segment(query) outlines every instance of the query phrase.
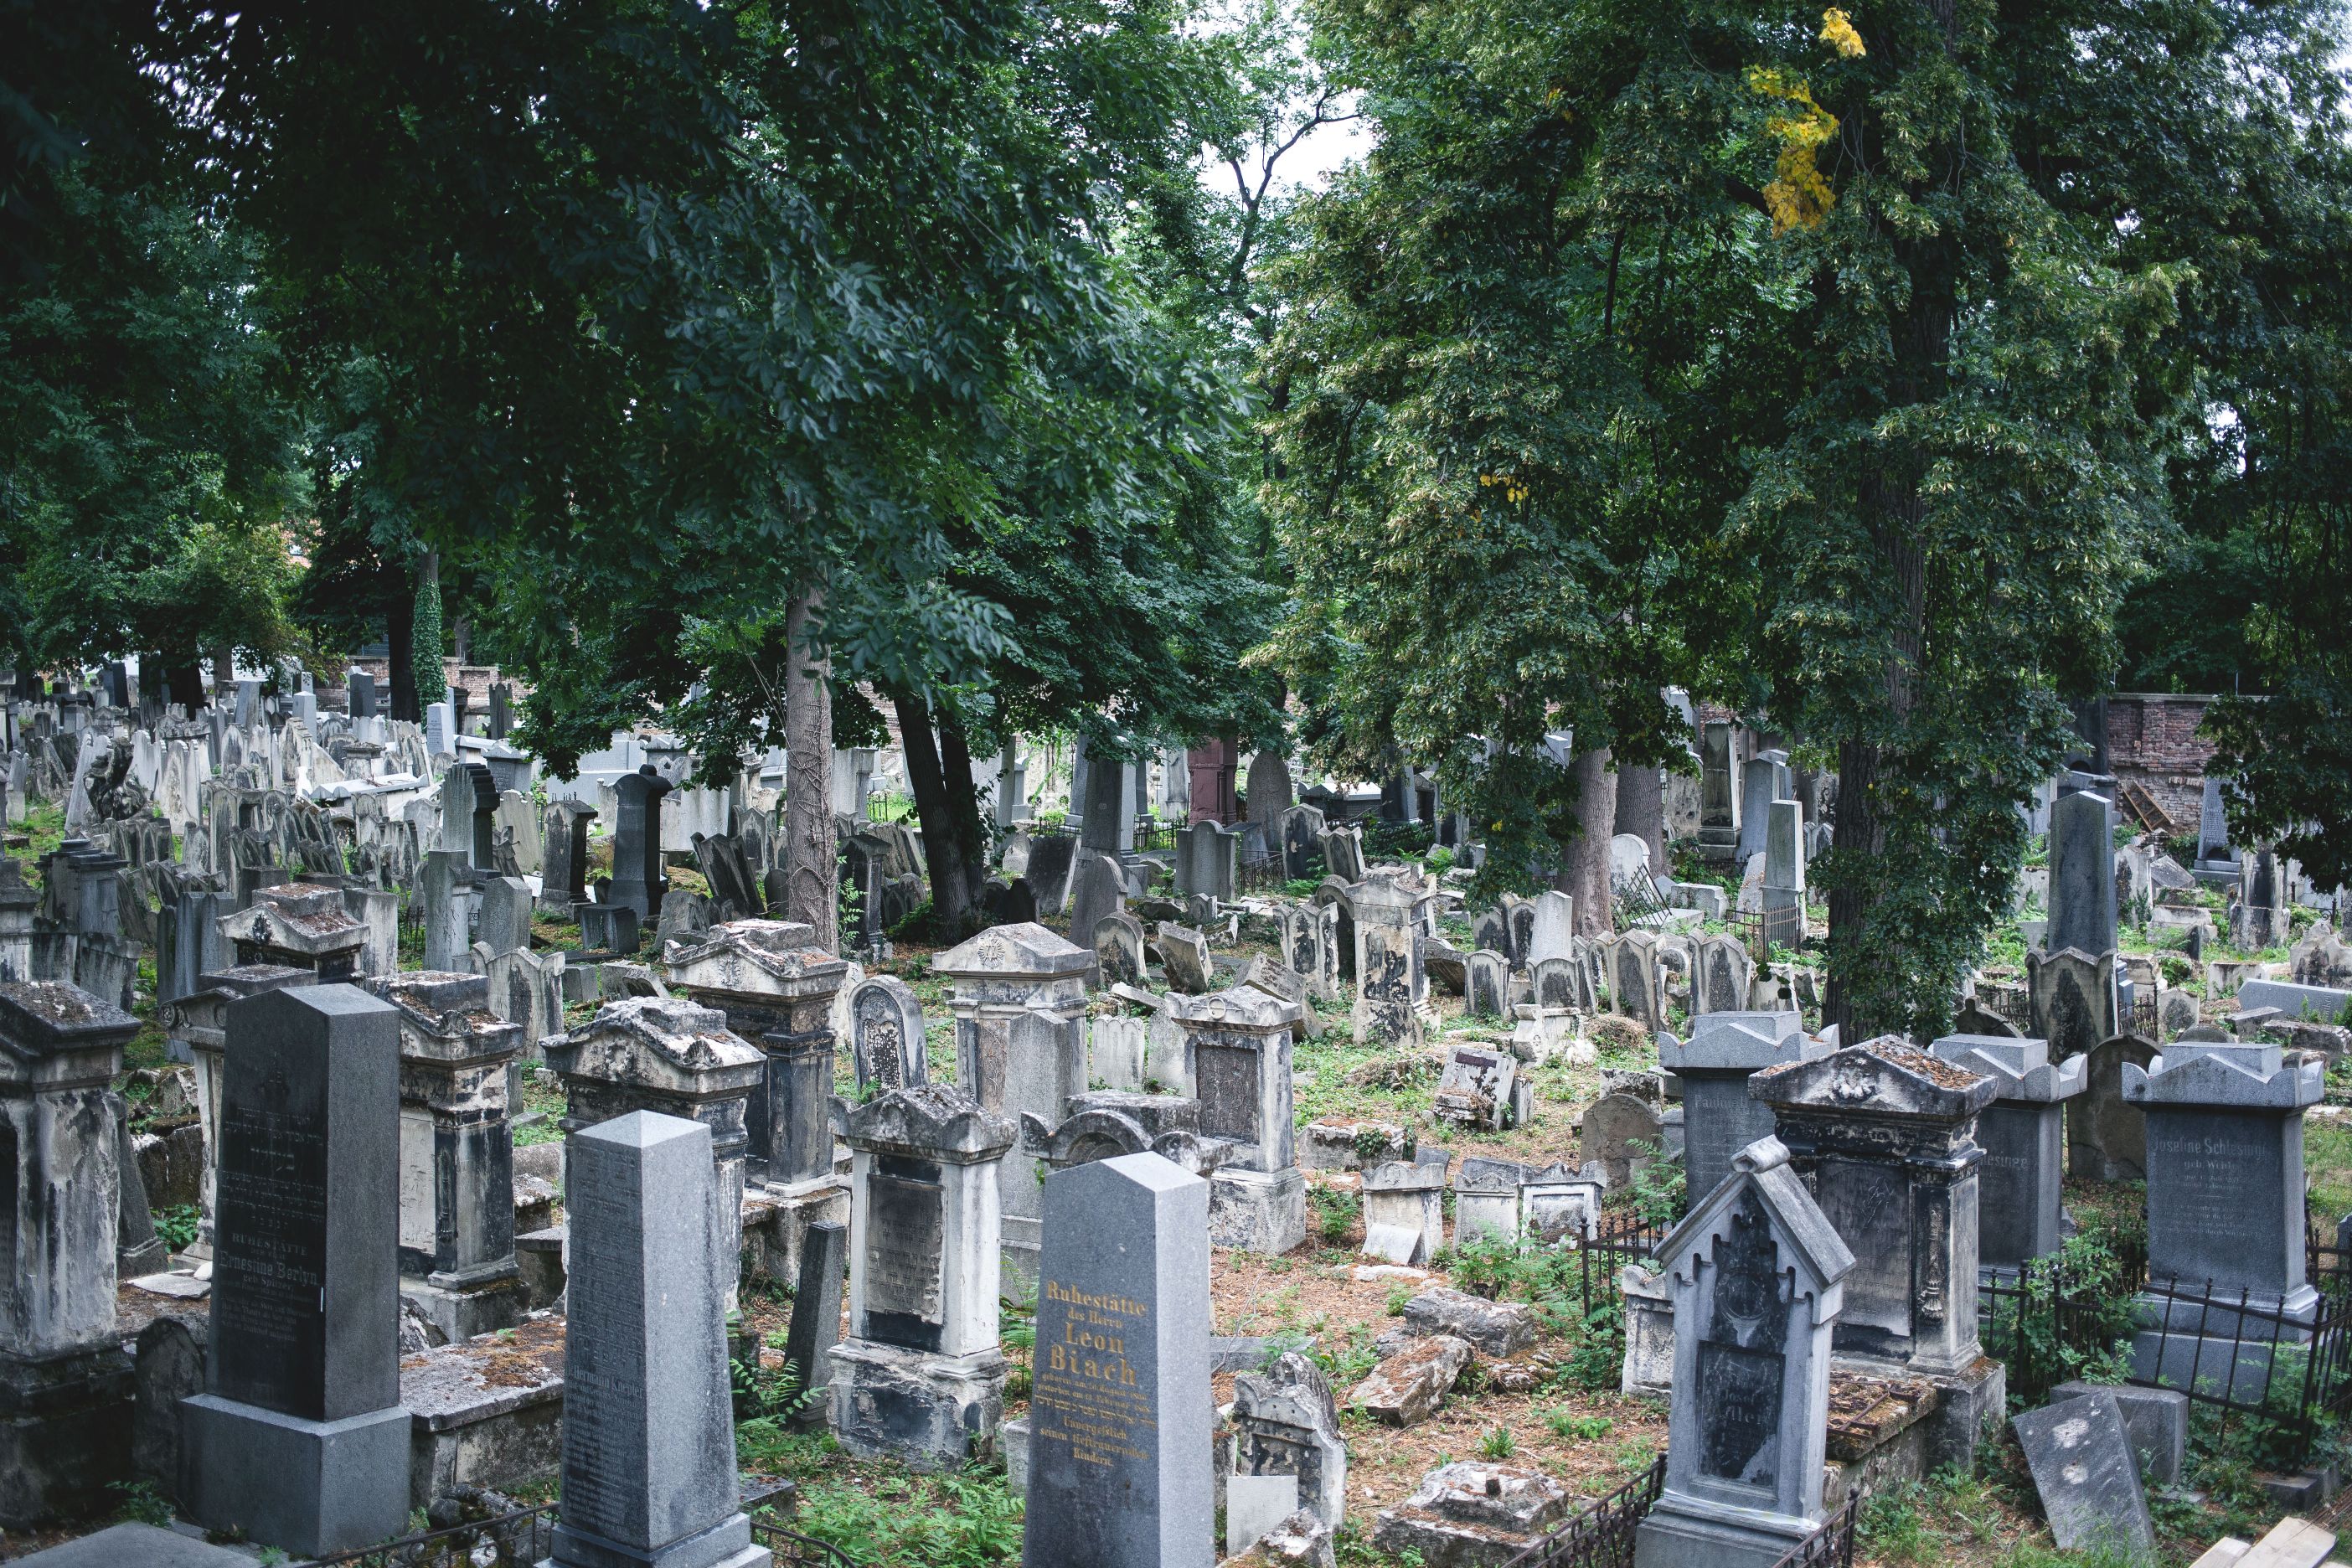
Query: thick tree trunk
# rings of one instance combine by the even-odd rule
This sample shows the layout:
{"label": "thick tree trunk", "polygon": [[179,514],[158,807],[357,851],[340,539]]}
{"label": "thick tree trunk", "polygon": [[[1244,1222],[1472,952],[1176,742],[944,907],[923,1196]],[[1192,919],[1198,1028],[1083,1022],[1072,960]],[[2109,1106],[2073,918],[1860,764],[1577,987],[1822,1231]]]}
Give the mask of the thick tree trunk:
{"label": "thick tree trunk", "polygon": [[828,952],[838,952],[838,856],[832,795],[833,721],[829,685],[829,658],[812,653],[807,643],[808,629],[823,610],[823,590],[814,587],[794,599],[788,610],[785,685],[786,805],[783,858],[787,887],[787,919],[812,926],[814,945]]}
{"label": "thick tree trunk", "polygon": [[950,812],[956,822],[959,843],[968,848],[966,883],[969,896],[976,900],[986,883],[989,840],[972,779],[972,767],[968,741],[959,724],[944,718],[939,726],[944,792]]}
{"label": "thick tree trunk", "polygon": [[1621,767],[1617,773],[1618,784],[1615,805],[1614,834],[1640,837],[1647,844],[1652,874],[1665,874],[1669,868],[1665,856],[1662,769],[1654,764]]}
{"label": "thick tree trunk", "polygon": [[215,646],[209,656],[213,668],[213,689],[215,701],[226,702],[234,694],[236,682],[233,650],[228,645],[224,644]]}
{"label": "thick tree trunk", "polygon": [[[924,838],[926,867],[931,885],[934,939],[943,944],[961,940],[974,923],[972,868],[977,862],[978,846],[966,842],[925,702],[919,699],[894,693],[893,701],[899,721],[908,775]],[[968,765],[963,779],[963,793],[970,794]]]}
{"label": "thick tree trunk", "polygon": [[[1876,891],[1866,879],[1843,877],[1832,884],[1829,892],[1829,977],[1822,1005],[1822,1026],[1839,1027],[1842,1043],[1855,1044],[1878,1033],[1878,1020],[1869,1016],[1852,974],[1866,956],[1850,956],[1860,943],[1862,924]],[[1874,794],[1880,757],[1877,745],[1849,740],[1839,748],[1839,791],[1832,847],[1837,856],[1876,858],[1885,849],[1885,827],[1875,810]]]}
{"label": "thick tree trunk", "polygon": [[1566,846],[1566,864],[1554,879],[1554,888],[1573,898],[1577,932],[1590,938],[1605,937],[1614,931],[1609,875],[1610,847],[1616,809],[1617,785],[1607,747],[1576,754],[1570,768],[1578,788],[1576,811],[1579,830]]}
{"label": "thick tree trunk", "polygon": [[413,596],[396,592],[386,605],[385,617],[389,663],[386,699],[391,718],[408,722],[421,722],[423,713],[417,700],[412,645],[415,610]]}

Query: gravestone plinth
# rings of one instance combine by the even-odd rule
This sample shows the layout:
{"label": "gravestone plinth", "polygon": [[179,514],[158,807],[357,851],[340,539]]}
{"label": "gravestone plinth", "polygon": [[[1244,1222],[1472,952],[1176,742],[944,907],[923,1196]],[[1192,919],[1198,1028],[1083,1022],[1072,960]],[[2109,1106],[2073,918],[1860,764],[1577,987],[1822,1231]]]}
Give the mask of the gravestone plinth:
{"label": "gravestone plinth", "polygon": [[932,1083],[886,1092],[849,1111],[844,1136],[853,1153],[849,1337],[826,1352],[832,1423],[842,1447],[856,1456],[894,1458],[915,1469],[951,1471],[987,1449],[1001,1420],[1005,1366],[998,1337],[1002,1252],[997,1169],[1014,1142],[1015,1127],[955,1087]]}
{"label": "gravestone plinth", "polygon": [[1930,1466],[1971,1461],[1985,1423],[2001,1416],[2004,1387],[2000,1364],[1983,1356],[1979,1338],[1977,1246],[1981,1149],[1974,1138],[1977,1118],[1998,1092],[1994,1080],[1921,1051],[1897,1037],[1886,1037],[1811,1060],[1759,1072],[1750,1079],[1750,1093],[1774,1109],[1779,1140],[1859,1264],[1848,1279],[1834,1342],[1840,1363],[1873,1376],[1927,1376],[1939,1392],[1927,1441]]}
{"label": "gravestone plinth", "polygon": [[583,1131],[570,1149],[568,1319],[564,1364],[562,1509],[546,1568],[766,1568],[772,1553],[754,1544],[740,1502],[720,1279],[732,1276],[729,1235],[718,1221],[710,1130],[697,1122],[640,1110]]}
{"label": "gravestone plinth", "polygon": [[721,1257],[726,1299],[731,1308],[735,1294],[749,1140],[746,1125],[749,1099],[766,1073],[764,1054],[728,1028],[723,1013],[682,998],[632,996],[604,1003],[587,1025],[545,1042],[546,1061],[562,1080],[568,1100],[561,1129],[569,1135],[641,1109],[700,1122],[710,1129],[719,1217],[730,1241]]}
{"label": "gravestone plinth", "polygon": [[2173,1041],[2145,1069],[2127,1064],[2122,1069],[2123,1093],[2146,1116],[2149,1279],[2173,1292],[2141,1296],[2134,1346],[2135,1375],[2187,1387],[2192,1374],[2204,1386],[2259,1390],[2266,1384],[2273,1344],[2307,1342],[2320,1300],[2305,1276],[2303,1112],[2324,1097],[2323,1065],[2316,1058],[2287,1063],[2275,1044]]}
{"label": "gravestone plinth", "polygon": [[[931,972],[950,983],[959,1085],[982,1107],[1017,1127],[1025,1114],[1055,1127],[1067,1115],[1071,1098],[1087,1089],[1086,1039],[1087,984],[1094,964],[1092,953],[1038,924],[992,927],[934,960]],[[1033,1161],[1005,1160],[999,1169],[1003,1255],[1002,1281],[1017,1297],[1035,1284],[1042,1213],[1041,1179]]]}
{"label": "gravestone plinth", "polygon": [[237,966],[201,975],[193,993],[164,1004],[160,1009],[162,1025],[172,1037],[186,1041],[195,1070],[196,1100],[203,1134],[204,1162],[199,1195],[199,1227],[196,1240],[186,1249],[188,1255],[201,1259],[212,1257],[220,1147],[220,1115],[225,1075],[228,1015],[231,1005],[239,998],[269,990],[308,986],[319,984],[316,972],[282,965]]}
{"label": "gravestone plinth", "polygon": [[1076,1165],[1048,1178],[1036,1332],[1024,1562],[1027,1568],[1177,1568],[1211,1563],[1213,1504],[1208,1459],[1213,1416],[1208,1334],[1211,1322],[1207,1184],[1157,1154],[1141,1153]]}
{"label": "gravestone plinth", "polygon": [[117,1330],[117,1241],[121,1183],[140,1181],[138,1170],[121,1168],[120,1111],[109,1089],[139,1020],[107,1002],[64,982],[0,982],[0,1247],[5,1247],[8,1288],[0,1293],[0,1527],[24,1529],[107,1505],[110,1483],[126,1479],[130,1454],[131,1369]]}
{"label": "gravestone plinth", "polygon": [[1656,1258],[1672,1295],[1676,1331],[1665,1479],[1662,1494],[1637,1528],[1634,1568],[1769,1568],[1815,1531],[1820,1521],[1832,1342],[1855,1257],[1790,1163],[1789,1151],[1769,1137],[1736,1154],[1731,1174],[1704,1197],[1662,1243]]}
{"label": "gravestone plinth", "polygon": [[1285,1254],[1307,1239],[1305,1178],[1296,1164],[1292,1064],[1292,1007],[1288,1003],[1244,985],[1202,996],[1171,997],[1170,1010],[1184,1035],[1187,1068],[1200,1107],[1200,1136],[1227,1145],[1212,1182],[1209,1201],[1209,1235],[1217,1245],[1272,1255]]}
{"label": "gravestone plinth", "polygon": [[182,1402],[183,1506],[196,1522],[300,1556],[319,1555],[398,1535],[408,1519],[410,1414],[398,1404],[399,1040],[395,1009],[354,987],[340,984],[264,991],[231,1004],[224,1095],[206,1392]]}
{"label": "gravestone plinth", "polygon": [[490,1009],[488,978],[467,974],[417,971],[372,982],[368,989],[396,1009],[400,1046],[400,1289],[452,1342],[515,1325],[528,1306],[515,1254],[509,1068],[521,1045],[521,1027],[499,1020]]}
{"label": "gravestone plinth", "polygon": [[594,808],[574,800],[558,799],[549,804],[542,819],[542,869],[538,908],[541,913],[558,921],[573,919],[573,906],[584,900],[591,825],[598,814]]}
{"label": "gravestone plinth", "polygon": [[2046,1040],[1955,1034],[1937,1039],[1931,1047],[1934,1056],[1995,1079],[1999,1096],[1979,1116],[1977,1137],[1986,1154],[1979,1167],[1979,1259],[1980,1266],[2008,1271],[2056,1250],[2063,1242],[2061,1204],[2064,1149],[2063,1123],[2065,1101],[2081,1093],[2087,1081],[2087,1057],[2052,1063]]}
{"label": "gravestone plinth", "polygon": [[219,917],[222,935],[234,945],[238,966],[266,964],[311,970],[323,981],[352,979],[368,934],[365,923],[348,912],[341,889],[299,883],[285,883],[257,889],[248,909]]}
{"label": "gravestone plinth", "polygon": [[1774,1130],[1773,1109],[1748,1094],[1748,1080],[1756,1072],[1827,1055],[1831,1046],[1804,1035],[1798,1014],[1739,1010],[1710,1011],[1693,1019],[1691,1037],[1686,1044],[1664,1034],[1659,1040],[1659,1066],[1681,1079],[1685,1117],[1685,1159],[1689,1194],[1703,1196],[1729,1173],[1734,1154]]}

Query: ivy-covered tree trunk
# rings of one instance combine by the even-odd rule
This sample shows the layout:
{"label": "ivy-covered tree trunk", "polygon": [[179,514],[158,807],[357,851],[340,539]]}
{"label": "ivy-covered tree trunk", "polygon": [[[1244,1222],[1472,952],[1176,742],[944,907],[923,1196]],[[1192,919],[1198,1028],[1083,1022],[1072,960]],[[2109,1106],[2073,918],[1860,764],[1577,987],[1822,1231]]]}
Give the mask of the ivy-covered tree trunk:
{"label": "ivy-covered tree trunk", "polygon": [[958,741],[955,749],[965,763],[959,771],[947,768],[933,733],[931,714],[921,698],[893,694],[909,778],[924,839],[926,866],[929,879],[935,940],[944,943],[960,941],[974,922],[974,906],[982,847],[967,825],[977,825],[977,809],[971,781],[968,756]]}
{"label": "ivy-covered tree trunk", "polygon": [[226,644],[215,646],[209,657],[213,668],[214,693],[215,700],[226,702],[234,694],[236,681],[233,649]]}
{"label": "ivy-covered tree trunk", "polygon": [[787,887],[786,918],[812,926],[814,944],[831,953],[838,950],[838,859],[832,795],[833,723],[829,659],[811,648],[809,629],[823,609],[823,589],[814,585],[794,598],[787,612],[785,706],[786,752],[784,859]]}
{"label": "ivy-covered tree trunk", "polygon": [[1610,844],[1613,830],[1618,788],[1607,747],[1577,753],[1570,767],[1577,791],[1576,812],[1578,830],[1564,847],[1565,863],[1554,878],[1553,887],[1573,898],[1577,932],[1589,938],[1605,937],[1614,931],[1609,875]]}
{"label": "ivy-covered tree trunk", "polygon": [[419,572],[411,637],[419,720],[425,709],[446,699],[446,677],[442,664],[445,652],[437,551],[425,552]]}

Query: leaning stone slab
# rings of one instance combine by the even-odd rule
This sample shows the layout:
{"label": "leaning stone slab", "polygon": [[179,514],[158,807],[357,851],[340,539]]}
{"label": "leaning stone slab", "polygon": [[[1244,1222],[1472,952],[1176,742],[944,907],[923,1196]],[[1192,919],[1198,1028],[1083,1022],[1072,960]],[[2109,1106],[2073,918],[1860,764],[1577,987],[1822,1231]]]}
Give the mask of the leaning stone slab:
{"label": "leaning stone slab", "polygon": [[1434,1335],[1380,1363],[1350,1394],[1347,1402],[1370,1417],[1400,1427],[1413,1426],[1433,1415],[1474,1356],[1468,1342],[1449,1335]]}
{"label": "leaning stone slab", "polygon": [[1405,1303],[1402,1315],[1406,1331],[1419,1335],[1451,1335],[1464,1340],[1484,1354],[1507,1358],[1533,1344],[1538,1333],[1532,1309],[1526,1304],[1495,1301],[1444,1287],[1422,1292]]}
{"label": "leaning stone slab", "polygon": [[2054,1542],[2062,1550],[2101,1549],[2143,1558],[2154,1549],[2151,1521],[2120,1411],[2110,1393],[2100,1391],[2019,1415],[2011,1422],[2042,1500]]}
{"label": "leaning stone slab", "polygon": [[2053,1387],[2048,1400],[2051,1406],[2074,1399],[2104,1393],[2113,1398],[2121,1413],[2126,1437],[2136,1455],[2144,1484],[2168,1484],[2179,1480],[2185,1460],[2189,1397],[2179,1390],[2142,1387],[2129,1384],[2104,1385],[2077,1381]]}

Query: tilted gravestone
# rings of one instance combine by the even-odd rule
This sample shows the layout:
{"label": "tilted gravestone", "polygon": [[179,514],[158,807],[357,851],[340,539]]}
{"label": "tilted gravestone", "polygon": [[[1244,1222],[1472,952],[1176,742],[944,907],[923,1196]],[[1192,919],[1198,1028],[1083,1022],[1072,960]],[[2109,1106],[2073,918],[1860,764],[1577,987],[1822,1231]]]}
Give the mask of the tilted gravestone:
{"label": "tilted gravestone", "polygon": [[1098,983],[1106,988],[1120,984],[1142,984],[1146,977],[1145,942],[1141,921],[1122,910],[1101,918],[1090,934],[1096,954]]}
{"label": "tilted gravestone", "polygon": [[1206,1568],[1211,1562],[1212,1478],[1205,1464],[1213,1421],[1208,1340],[1209,1323],[1208,1184],[1158,1154],[1139,1153],[1075,1165],[1048,1178],[1037,1314],[1028,1495],[1023,1560],[1027,1568],[1084,1563],[1107,1568]]}
{"label": "tilted gravestone", "polygon": [[410,1414],[398,1404],[398,1026],[393,1007],[341,984],[261,992],[231,1004],[221,1126],[207,1390],[181,1405],[185,1460],[182,1500],[195,1521],[303,1557],[354,1547],[400,1533],[407,1519]]}
{"label": "tilted gravestone", "polygon": [[1306,1355],[1286,1351],[1259,1370],[1236,1375],[1234,1385],[1234,1474],[1237,1476],[1286,1476],[1297,1479],[1297,1502],[1335,1531],[1344,1521],[1347,1451],[1332,1392],[1321,1371]]}
{"label": "tilted gravestone", "polygon": [[2011,1422],[2043,1508],[2053,1540],[2062,1552],[2104,1551],[2131,1561],[2145,1561],[2154,1549],[2152,1523],[2133,1451],[2114,1394],[2100,1391],[2017,1415]]}

